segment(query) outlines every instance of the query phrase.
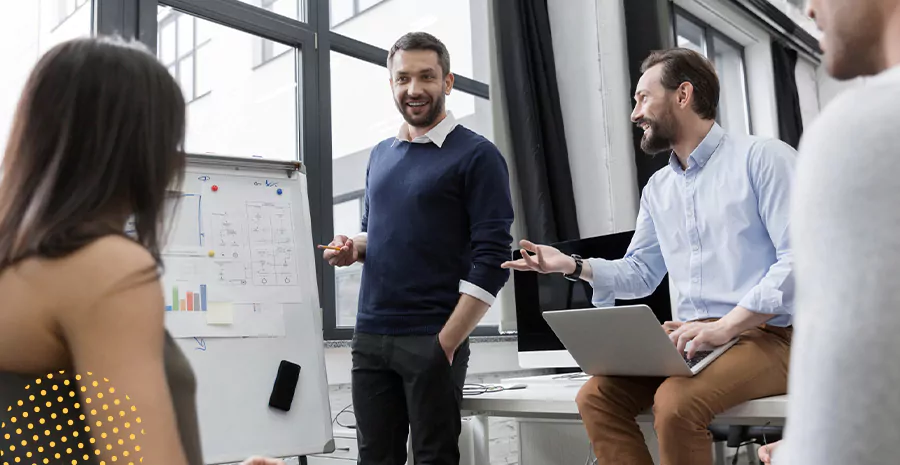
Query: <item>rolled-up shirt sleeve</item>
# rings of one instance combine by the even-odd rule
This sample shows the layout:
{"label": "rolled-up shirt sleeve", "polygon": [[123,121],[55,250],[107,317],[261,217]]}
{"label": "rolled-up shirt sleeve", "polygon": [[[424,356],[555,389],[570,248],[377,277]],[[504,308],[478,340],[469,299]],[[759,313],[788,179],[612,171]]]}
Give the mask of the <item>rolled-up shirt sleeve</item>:
{"label": "rolled-up shirt sleeve", "polygon": [[512,239],[510,231],[514,216],[510,191],[508,166],[497,148],[488,141],[478,145],[465,174],[465,184],[466,205],[470,223],[470,238],[472,254],[472,263],[468,275],[460,283],[460,291],[492,305],[495,297],[508,280],[510,271],[501,268],[501,264],[510,259]]}

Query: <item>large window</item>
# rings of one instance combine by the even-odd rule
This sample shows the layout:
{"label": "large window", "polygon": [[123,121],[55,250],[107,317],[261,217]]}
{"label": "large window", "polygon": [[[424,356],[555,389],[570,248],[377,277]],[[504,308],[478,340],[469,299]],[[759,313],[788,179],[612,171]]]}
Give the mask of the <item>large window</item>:
{"label": "large window", "polygon": [[487,0],[448,0],[434,1],[412,0],[330,0],[332,14],[331,23],[333,32],[388,50],[400,35],[409,31],[421,31],[431,33],[443,41],[451,54],[451,69],[454,73],[485,82],[490,81],[490,67],[488,59],[488,23]]}
{"label": "large window", "polygon": [[211,38],[209,34],[210,26],[203,21],[186,14],[166,8],[159,8],[160,16],[157,41],[160,60],[178,80],[185,95],[186,101],[191,102],[205,95],[210,92],[207,68],[200,64],[201,59],[205,59],[206,51],[203,47],[209,45]]}
{"label": "large window", "polygon": [[[260,38],[258,50],[259,55],[255,60],[257,65],[262,65],[291,50],[290,46],[274,41]],[[266,10],[277,13],[288,18],[296,19],[300,16],[299,3],[295,0],[261,0],[260,6]]]}
{"label": "large window", "polygon": [[378,4],[385,2],[387,0],[330,0],[331,26],[333,28],[340,25],[366,12]]}
{"label": "large window", "polygon": [[729,38],[678,8],[675,9],[675,26],[676,44],[680,47],[692,49],[705,56],[715,65],[720,83],[720,97],[717,120],[725,129],[751,133],[744,55],[742,46]]}
{"label": "large window", "polygon": [[64,2],[57,0],[2,0],[0,19],[0,65],[0,155],[6,147],[10,128],[13,120],[16,107],[27,78],[40,56],[59,43],[72,38],[91,35],[93,28],[92,3],[88,0],[71,0]]}
{"label": "large window", "polygon": [[263,38],[165,7],[159,7],[157,48],[160,61],[165,64],[180,84],[188,102],[188,121],[185,148],[190,153],[286,160],[299,160],[298,107],[298,68],[296,54],[286,53],[272,59],[269,65],[257,69],[253,54]]}
{"label": "large window", "polygon": [[[293,20],[306,21],[307,16],[306,12],[307,0],[238,0],[240,1],[278,14]],[[311,0],[315,2],[320,0]]]}
{"label": "large window", "polygon": [[[449,0],[442,2],[407,0],[145,0],[130,2],[74,0],[5,0],[4,15],[0,15],[0,39],[25,46],[4,48],[0,99],[0,140],[5,141],[11,113],[26,75],[37,57],[55,41],[90,32],[92,10],[98,9],[98,30],[137,38],[153,50],[179,84],[188,103],[185,149],[192,154],[302,161],[305,168],[313,239],[318,244],[329,242],[336,232],[352,235],[359,232],[365,192],[365,175],[370,149],[380,141],[396,135],[402,121],[393,101],[386,64],[387,49],[404,33],[417,30],[433,33],[447,45],[451,56],[451,70],[457,77],[455,88],[445,102],[460,123],[490,139],[493,135],[489,82],[490,77],[488,3],[482,0]],[[362,264],[336,270],[320,260],[316,262],[326,339],[349,339],[355,322]],[[492,308],[478,334],[495,333],[500,311]]]}

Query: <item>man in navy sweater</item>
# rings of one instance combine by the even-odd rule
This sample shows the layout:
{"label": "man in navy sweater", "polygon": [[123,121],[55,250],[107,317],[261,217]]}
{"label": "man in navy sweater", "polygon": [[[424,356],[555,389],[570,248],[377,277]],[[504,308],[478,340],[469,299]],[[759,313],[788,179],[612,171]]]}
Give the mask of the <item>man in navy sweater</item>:
{"label": "man in navy sweater", "polygon": [[356,328],[352,346],[352,392],[361,465],[401,465],[406,463],[407,430],[411,431],[413,454],[416,465],[459,464],[460,405],[469,356],[468,337],[510,276],[500,265],[510,258],[512,238],[509,232],[513,218],[507,166],[499,151],[490,141],[461,125],[445,110],[445,96],[450,93],[454,82],[447,49],[437,38],[425,33],[410,33],[400,38],[390,50],[387,64],[395,103],[405,121],[397,135],[376,145],[370,154],[361,234],[354,238],[338,235],[331,244],[341,250],[325,250],[324,257],[332,266],[347,266],[359,261],[364,263]]}

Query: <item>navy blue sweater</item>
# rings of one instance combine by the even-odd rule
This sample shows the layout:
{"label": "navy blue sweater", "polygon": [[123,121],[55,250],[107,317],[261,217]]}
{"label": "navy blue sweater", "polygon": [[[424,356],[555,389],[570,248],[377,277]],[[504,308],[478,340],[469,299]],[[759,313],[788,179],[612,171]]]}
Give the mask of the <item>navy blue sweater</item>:
{"label": "navy blue sweater", "polygon": [[507,165],[496,147],[487,139],[460,125],[449,134],[440,148],[433,143],[411,143],[391,138],[380,143],[372,151],[367,172],[365,205],[361,229],[368,234],[365,260],[362,275],[356,330],[363,333],[398,335],[411,334],[436,334],[441,330],[458,302],[460,281],[467,281],[495,296],[507,281],[510,273],[499,266],[512,255],[510,229],[514,215],[510,195]]}

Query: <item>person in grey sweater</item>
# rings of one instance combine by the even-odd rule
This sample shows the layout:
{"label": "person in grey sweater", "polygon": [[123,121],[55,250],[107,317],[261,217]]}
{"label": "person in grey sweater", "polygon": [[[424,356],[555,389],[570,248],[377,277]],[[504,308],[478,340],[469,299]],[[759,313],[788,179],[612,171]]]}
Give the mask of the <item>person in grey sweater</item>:
{"label": "person in grey sweater", "polygon": [[897,121],[900,106],[900,0],[809,0],[809,13],[824,33],[822,44],[828,73],[841,80],[870,75],[865,84],[842,93],[818,118],[801,141],[792,211],[792,230],[797,276],[795,331],[790,365],[787,427],[783,445],[760,449],[761,460],[778,465],[878,465],[900,462],[900,367],[895,359],[900,355],[900,199],[900,126]]}

